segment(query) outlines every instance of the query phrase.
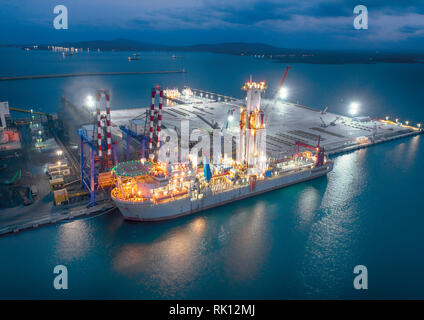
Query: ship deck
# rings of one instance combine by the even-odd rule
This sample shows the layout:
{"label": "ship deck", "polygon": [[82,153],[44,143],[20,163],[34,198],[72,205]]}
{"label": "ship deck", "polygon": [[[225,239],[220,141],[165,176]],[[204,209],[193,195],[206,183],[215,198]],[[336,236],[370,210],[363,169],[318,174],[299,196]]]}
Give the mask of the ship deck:
{"label": "ship deck", "polygon": [[[333,154],[359,148],[402,137],[422,133],[420,129],[387,121],[372,119],[368,121],[360,121],[351,117],[328,112],[324,113],[320,110],[288,102],[262,99],[262,104],[266,114],[267,151],[269,155],[277,157],[282,154],[293,152],[296,141],[315,146],[320,135],[320,146],[325,148],[327,154]],[[215,121],[220,129],[225,124],[229,110],[242,105],[243,101],[235,99],[230,102],[216,101],[196,96],[185,98],[179,98],[177,104],[163,107],[163,125],[167,128],[179,130],[181,121],[189,120],[190,130],[201,128],[212,132]],[[111,110],[112,125],[112,133],[118,136],[122,136],[119,126],[123,125],[128,126],[129,120],[143,117],[146,108]],[[239,131],[238,126],[239,111],[235,111],[234,120],[229,123],[229,130],[237,136]]]}

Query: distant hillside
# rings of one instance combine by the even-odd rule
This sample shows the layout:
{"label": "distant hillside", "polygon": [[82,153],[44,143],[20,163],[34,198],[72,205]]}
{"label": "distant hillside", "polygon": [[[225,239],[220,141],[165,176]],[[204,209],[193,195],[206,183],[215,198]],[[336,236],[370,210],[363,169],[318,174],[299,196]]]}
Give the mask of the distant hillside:
{"label": "distant hillside", "polygon": [[266,44],[262,43],[248,43],[236,42],[234,43],[229,43],[207,44],[201,44],[189,46],[181,47],[175,47],[175,50],[184,51],[198,51],[219,53],[236,54],[242,54],[253,55],[251,54],[270,55],[281,54],[285,53],[300,52],[296,49],[286,49],[280,48]]}

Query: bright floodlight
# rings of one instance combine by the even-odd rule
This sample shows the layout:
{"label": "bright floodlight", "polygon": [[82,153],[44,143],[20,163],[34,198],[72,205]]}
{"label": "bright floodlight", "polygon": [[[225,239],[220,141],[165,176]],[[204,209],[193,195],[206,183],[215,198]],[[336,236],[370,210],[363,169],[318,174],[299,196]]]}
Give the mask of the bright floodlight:
{"label": "bright floodlight", "polygon": [[286,99],[288,96],[288,91],[286,87],[282,87],[282,89],[281,87],[278,93],[280,99]]}
{"label": "bright floodlight", "polygon": [[234,118],[233,115],[229,115],[228,117],[228,121],[231,122],[232,122]]}
{"label": "bright floodlight", "polygon": [[360,106],[358,102],[352,102],[350,105],[349,109],[349,113],[354,116],[354,115],[358,114],[359,109],[359,105]]}
{"label": "bright floodlight", "polygon": [[93,108],[95,103],[93,97],[90,95],[86,97],[86,104],[89,108]]}

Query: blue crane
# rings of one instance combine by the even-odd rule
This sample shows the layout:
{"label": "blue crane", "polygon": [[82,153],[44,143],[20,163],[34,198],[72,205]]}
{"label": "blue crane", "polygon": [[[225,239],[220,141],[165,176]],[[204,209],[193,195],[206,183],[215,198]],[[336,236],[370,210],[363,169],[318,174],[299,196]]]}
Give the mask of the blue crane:
{"label": "blue crane", "polygon": [[148,137],[142,134],[138,135],[137,133],[122,125],[119,128],[125,133],[126,147],[126,158],[127,162],[129,160],[130,152],[130,137],[132,137],[139,141],[141,144],[141,152],[143,158],[145,155],[145,150],[146,144],[148,140]]}
{"label": "blue crane", "polygon": [[[81,147],[80,145],[81,167],[81,187],[86,188],[90,193],[90,201],[88,207],[96,205],[95,196],[95,156],[97,148],[96,147],[89,138],[86,129],[78,129],[78,134],[80,135]],[[88,145],[91,150],[90,165],[90,175],[85,170],[84,146],[84,144]],[[88,176],[90,176],[89,182],[88,180]]]}

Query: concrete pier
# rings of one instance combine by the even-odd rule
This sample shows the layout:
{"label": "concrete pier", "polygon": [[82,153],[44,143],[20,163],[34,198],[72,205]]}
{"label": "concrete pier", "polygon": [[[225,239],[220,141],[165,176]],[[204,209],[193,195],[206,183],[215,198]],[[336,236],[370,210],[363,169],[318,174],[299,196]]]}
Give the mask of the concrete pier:
{"label": "concrete pier", "polygon": [[18,217],[12,222],[9,221],[6,226],[2,224],[0,219],[0,236],[12,233],[16,233],[27,230],[36,229],[43,226],[55,224],[61,222],[71,221],[77,218],[84,217],[93,216],[109,212],[116,208],[114,204],[110,201],[105,201],[95,206],[88,208],[84,205],[68,208],[64,212],[63,208],[51,208],[51,210],[47,210],[43,213],[39,214],[35,217],[31,216]]}
{"label": "concrete pier", "polygon": [[24,80],[38,79],[53,78],[78,77],[99,76],[105,76],[128,75],[138,75],[161,74],[185,73],[186,73],[186,70],[167,70],[163,71],[144,71],[136,72],[138,71],[130,72],[98,72],[76,73],[59,74],[39,75],[13,76],[7,77],[0,77],[0,81]]}

